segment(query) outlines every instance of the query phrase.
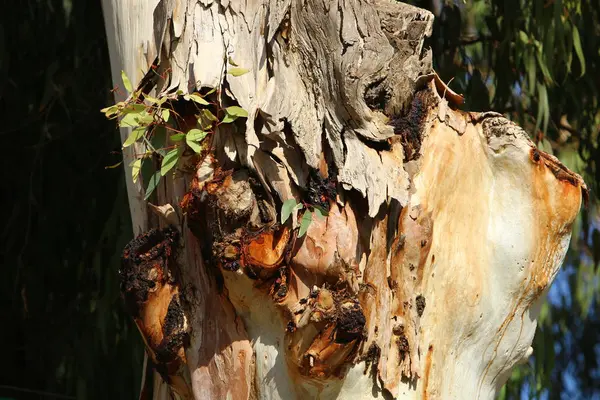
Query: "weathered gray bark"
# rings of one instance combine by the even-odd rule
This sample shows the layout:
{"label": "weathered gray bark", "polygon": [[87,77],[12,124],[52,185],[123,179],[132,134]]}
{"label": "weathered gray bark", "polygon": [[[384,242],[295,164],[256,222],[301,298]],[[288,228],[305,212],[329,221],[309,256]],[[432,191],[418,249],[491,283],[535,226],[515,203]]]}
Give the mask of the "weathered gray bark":
{"label": "weathered gray bark", "polygon": [[[538,309],[568,247],[571,225],[579,209],[585,184],[552,157],[537,150],[524,131],[497,114],[459,112],[451,100],[457,98],[434,79],[430,52],[422,47],[434,21],[427,11],[387,0],[312,1],[256,0],[251,1],[161,0],[141,4],[127,0],[103,0],[113,73],[118,84],[122,68],[137,84],[158,57],[156,95],[218,88],[216,101],[224,105],[238,104],[249,112],[248,118],[215,128],[210,154],[202,160],[188,156],[174,176],[162,182],[153,204],[173,204],[180,217],[172,227],[142,235],[127,248],[123,267],[131,276],[153,281],[154,286],[124,291],[125,300],[135,298],[134,316],[148,346],[149,358],[157,367],[154,398],[165,398],[170,391],[183,398],[209,399],[372,398],[491,398],[506,380],[512,367],[529,356]],[[299,238],[296,219],[280,224],[281,203],[291,198],[330,209],[327,218],[313,220],[305,236]],[[140,190],[129,182],[130,203],[137,232],[169,225],[169,220],[148,217]],[[227,74],[231,61],[251,71],[237,78]]]}

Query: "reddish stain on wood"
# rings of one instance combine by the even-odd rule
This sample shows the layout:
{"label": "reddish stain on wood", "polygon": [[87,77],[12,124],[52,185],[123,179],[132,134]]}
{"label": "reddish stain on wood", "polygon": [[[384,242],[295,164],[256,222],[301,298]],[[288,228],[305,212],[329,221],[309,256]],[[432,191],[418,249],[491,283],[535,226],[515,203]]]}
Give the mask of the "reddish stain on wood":
{"label": "reddish stain on wood", "polygon": [[423,400],[427,400],[428,398],[428,386],[431,369],[432,360],[433,346],[434,345],[429,345],[429,346],[426,358],[423,382]]}

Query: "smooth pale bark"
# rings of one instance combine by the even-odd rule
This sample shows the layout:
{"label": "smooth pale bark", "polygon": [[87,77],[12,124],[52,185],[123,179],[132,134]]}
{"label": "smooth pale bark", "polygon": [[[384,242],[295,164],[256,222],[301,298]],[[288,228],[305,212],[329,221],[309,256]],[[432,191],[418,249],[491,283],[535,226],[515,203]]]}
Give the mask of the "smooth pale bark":
{"label": "smooth pale bark", "polygon": [[[137,285],[124,288],[124,296],[147,344],[149,357],[169,386],[156,374],[154,398],[167,398],[169,390],[179,397],[200,399],[385,398],[413,399],[492,398],[508,377],[513,366],[529,357],[539,308],[568,248],[571,227],[586,191],[583,181],[551,156],[537,150],[524,131],[496,113],[467,113],[456,109],[457,95],[447,91],[433,75],[430,52],[422,48],[434,22],[430,13],[404,4],[384,0],[362,1],[209,1],[166,0],[147,2],[103,0],[114,82],[119,85],[122,68],[136,85],[158,58],[156,95],[217,88],[221,105],[238,104],[249,112],[248,118],[216,128],[211,154],[200,163],[192,156],[181,162],[187,166],[162,181],[154,203],[174,206],[181,219],[148,218],[140,187],[127,182],[136,233],[175,223],[170,229],[143,234],[127,248],[124,257],[126,280],[142,274],[156,283],[141,296]],[[312,221],[304,238],[298,236],[297,219],[280,224],[281,203],[291,198],[329,207],[329,216]],[[250,71],[242,76],[227,75],[234,63]],[[169,249],[158,258],[149,249]]]}

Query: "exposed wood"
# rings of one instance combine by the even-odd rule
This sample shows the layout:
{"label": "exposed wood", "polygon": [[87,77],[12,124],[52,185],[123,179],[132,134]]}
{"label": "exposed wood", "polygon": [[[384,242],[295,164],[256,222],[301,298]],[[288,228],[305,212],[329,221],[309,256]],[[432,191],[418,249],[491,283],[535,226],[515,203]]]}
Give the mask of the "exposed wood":
{"label": "exposed wood", "polygon": [[[125,253],[123,271],[133,271],[153,283],[152,290],[124,282],[124,296],[136,305],[133,315],[146,342],[150,359],[172,393],[183,398],[210,399],[363,399],[395,397],[401,399],[491,399],[507,379],[513,366],[528,357],[541,302],[566,253],[572,224],[587,190],[581,178],[535,147],[524,131],[496,113],[471,113],[457,110],[461,97],[447,90],[431,69],[431,52],[422,46],[433,26],[432,14],[414,7],[386,0],[360,1],[201,1],[169,0],[134,6],[127,1],[104,0],[115,82],[123,68],[138,82],[158,56],[156,95],[217,89],[214,99],[222,106],[240,105],[249,116],[215,128],[208,155],[187,157],[184,166],[160,185],[152,208],[162,218],[147,220],[143,203],[131,184],[132,215],[146,231],[150,223],[169,239],[167,261],[155,275],[156,243],[143,249]],[[281,222],[281,205],[291,198],[301,204],[299,214]],[[329,211],[325,217],[314,214],[304,236],[298,230],[299,221],[317,208]],[[177,329],[165,331],[172,302],[182,314]],[[228,74],[234,63],[250,72],[239,77]],[[156,383],[154,398],[166,396],[166,386]],[[196,124],[192,111],[180,129]],[[170,358],[157,357],[168,341]]]}

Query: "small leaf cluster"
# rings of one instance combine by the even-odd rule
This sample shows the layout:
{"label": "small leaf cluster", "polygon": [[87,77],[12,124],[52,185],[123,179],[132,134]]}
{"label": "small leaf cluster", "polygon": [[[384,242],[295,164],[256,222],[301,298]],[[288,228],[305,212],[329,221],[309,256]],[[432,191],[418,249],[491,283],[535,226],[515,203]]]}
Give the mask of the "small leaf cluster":
{"label": "small leaf cluster", "polygon": [[304,209],[300,223],[298,237],[301,237],[305,235],[310,225],[314,218],[322,218],[327,216],[328,214],[327,210],[317,205],[311,205],[303,203],[299,203],[294,199],[289,199],[284,202],[281,209],[281,224],[283,224],[289,219],[292,214],[296,215],[300,210]]}
{"label": "small leaf cluster", "polygon": [[[171,94],[162,95],[158,98],[151,97],[140,90],[134,91],[130,80],[123,70],[121,74],[123,84],[129,95],[128,99],[101,110],[107,118],[117,120],[119,126],[131,128],[131,132],[123,144],[124,149],[138,142],[145,151],[140,154],[136,154],[135,159],[130,163],[132,178],[135,183],[142,173],[147,184],[145,195],[145,201],[149,198],[159,183],[160,179],[176,167],[182,155],[187,148],[198,154],[202,153],[208,146],[206,138],[221,124],[227,124],[248,116],[247,111],[238,106],[233,106],[222,108],[215,102],[208,101],[207,97],[216,91],[214,89],[203,95],[199,93],[184,94],[181,90]],[[197,119],[197,127],[190,129],[185,132],[177,129],[177,122],[183,119],[172,108],[173,102],[181,99],[195,103],[198,110]],[[234,77],[249,72],[242,68],[236,68],[230,72]],[[155,165],[152,161],[155,156],[161,160],[159,170],[153,171]],[[216,115],[212,112],[216,110]]]}

